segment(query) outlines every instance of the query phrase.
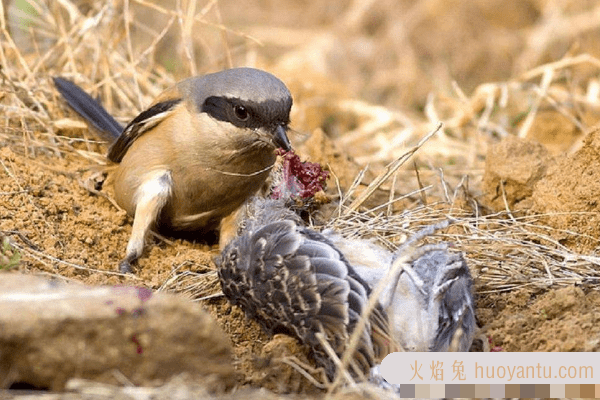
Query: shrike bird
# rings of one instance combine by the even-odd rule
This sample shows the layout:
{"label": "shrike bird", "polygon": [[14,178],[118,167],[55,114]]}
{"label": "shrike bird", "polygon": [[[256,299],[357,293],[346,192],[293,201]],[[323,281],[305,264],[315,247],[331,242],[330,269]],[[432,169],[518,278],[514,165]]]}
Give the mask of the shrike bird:
{"label": "shrike bird", "polygon": [[116,202],[134,218],[132,232],[124,258],[119,265],[121,272],[131,272],[131,263],[142,255],[146,235],[153,226],[164,232],[190,232],[205,234],[218,228],[221,220],[239,207],[263,185],[276,159],[276,148],[291,149],[287,134],[292,98],[285,84],[270,73],[250,68],[237,68],[187,79],[160,94],[153,103],[136,117],[124,128],[98,103],[72,82],[54,77],[55,86],[71,106],[98,130],[108,133],[115,139],[108,153],[108,160],[117,165],[113,176]]}

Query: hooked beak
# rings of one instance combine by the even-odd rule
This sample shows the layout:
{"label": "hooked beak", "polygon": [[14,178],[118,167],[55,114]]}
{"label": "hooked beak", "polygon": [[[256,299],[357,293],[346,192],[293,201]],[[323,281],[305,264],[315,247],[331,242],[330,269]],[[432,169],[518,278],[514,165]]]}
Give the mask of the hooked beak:
{"label": "hooked beak", "polygon": [[281,148],[286,151],[288,151],[292,150],[291,144],[287,136],[286,129],[286,127],[282,125],[278,125],[273,133],[273,141],[275,145]]}

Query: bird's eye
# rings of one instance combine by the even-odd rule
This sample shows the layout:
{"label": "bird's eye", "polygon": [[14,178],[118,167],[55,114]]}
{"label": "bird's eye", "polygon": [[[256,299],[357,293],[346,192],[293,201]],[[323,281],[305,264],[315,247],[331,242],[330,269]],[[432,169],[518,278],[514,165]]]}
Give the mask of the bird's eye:
{"label": "bird's eye", "polygon": [[245,121],[249,118],[249,114],[247,109],[243,106],[239,105],[235,105],[234,108],[234,112],[236,117],[241,120],[244,121]]}

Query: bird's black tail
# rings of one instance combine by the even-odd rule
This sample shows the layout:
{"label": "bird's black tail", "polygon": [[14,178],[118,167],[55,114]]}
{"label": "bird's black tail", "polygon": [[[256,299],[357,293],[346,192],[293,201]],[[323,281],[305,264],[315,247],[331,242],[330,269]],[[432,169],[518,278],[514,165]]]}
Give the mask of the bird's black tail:
{"label": "bird's black tail", "polygon": [[63,78],[57,77],[52,78],[57,89],[71,107],[87,121],[93,125],[98,130],[109,135],[114,139],[118,138],[121,134],[123,130],[123,126],[112,117],[101,104],[86,93],[78,86],[72,82]]}

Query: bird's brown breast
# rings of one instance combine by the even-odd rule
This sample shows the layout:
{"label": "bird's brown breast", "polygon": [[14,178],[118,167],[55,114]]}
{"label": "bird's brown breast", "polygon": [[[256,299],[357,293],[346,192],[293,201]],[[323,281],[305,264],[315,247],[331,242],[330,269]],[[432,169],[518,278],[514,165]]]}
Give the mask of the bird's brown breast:
{"label": "bird's brown breast", "polygon": [[[158,171],[168,171],[172,183],[170,199],[165,205],[159,217],[159,227],[177,231],[213,230],[221,219],[235,210],[250,196],[254,194],[264,183],[276,158],[273,147],[261,142],[250,134],[240,135],[239,130],[232,129],[228,131],[212,123],[207,115],[189,114],[181,112],[181,118],[168,118],[161,122],[160,136],[153,129],[134,141],[116,170],[114,182],[116,200],[130,215],[134,215],[139,187]],[[207,128],[199,133],[193,128],[193,124],[201,124]]]}

